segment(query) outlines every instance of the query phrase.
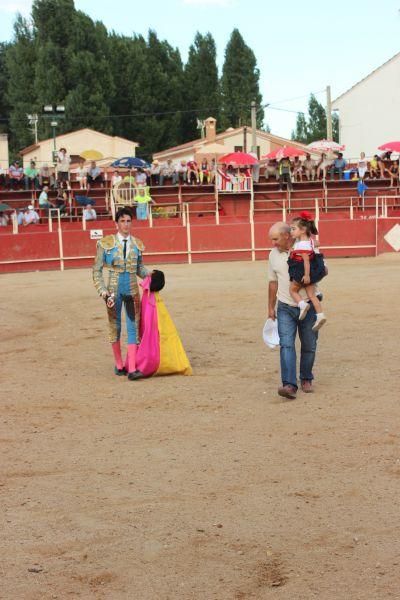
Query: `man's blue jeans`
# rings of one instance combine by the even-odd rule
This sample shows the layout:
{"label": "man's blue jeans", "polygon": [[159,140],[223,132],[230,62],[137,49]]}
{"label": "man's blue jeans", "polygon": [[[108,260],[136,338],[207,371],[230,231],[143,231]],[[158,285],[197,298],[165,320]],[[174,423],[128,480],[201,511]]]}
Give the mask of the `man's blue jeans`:
{"label": "man's blue jeans", "polygon": [[339,174],[339,180],[342,180],[343,178],[343,173],[344,167],[339,168],[333,167],[332,167],[330,171],[330,175],[332,180],[334,179],[334,174],[337,173]]}
{"label": "man's blue jeans", "polygon": [[296,358],[295,339],[298,331],[301,345],[300,366],[300,379],[309,381],[313,380],[312,370],[314,364],[318,335],[311,330],[316,318],[315,308],[311,306],[305,318],[301,321],[298,320],[300,309],[278,301],[277,313],[278,329],[280,340],[280,353],[281,377],[283,385],[293,385],[297,390]]}

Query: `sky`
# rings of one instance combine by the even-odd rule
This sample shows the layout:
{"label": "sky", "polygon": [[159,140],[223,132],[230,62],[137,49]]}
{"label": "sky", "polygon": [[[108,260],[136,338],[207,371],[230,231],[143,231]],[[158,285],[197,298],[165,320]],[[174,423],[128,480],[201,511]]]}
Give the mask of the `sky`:
{"label": "sky", "polygon": [[[246,43],[254,52],[260,72],[260,90],[264,103],[269,105],[265,110],[265,120],[274,134],[289,138],[295,126],[298,111],[306,112],[310,94],[314,93],[321,104],[326,105],[326,86],[330,85],[333,100],[400,51],[400,0],[330,0],[289,0],[283,1],[257,0],[154,0],[148,2],[133,0],[120,0],[115,4],[107,0],[75,0],[76,8],[86,13],[94,20],[102,21],[107,29],[126,35],[136,33],[146,35],[149,29],[155,30],[159,38],[165,39],[173,46],[179,48],[183,61],[187,60],[188,51],[197,31],[204,33],[210,32],[216,41],[218,66],[222,70],[225,48],[233,29],[238,28]],[[14,17],[18,11],[26,16],[30,14],[31,0],[0,0],[0,41],[12,40]]]}

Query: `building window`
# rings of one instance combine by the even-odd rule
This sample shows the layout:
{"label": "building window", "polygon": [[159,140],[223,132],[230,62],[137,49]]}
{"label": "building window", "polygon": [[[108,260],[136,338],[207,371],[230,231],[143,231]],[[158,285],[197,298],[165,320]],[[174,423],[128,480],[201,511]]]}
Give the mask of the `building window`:
{"label": "building window", "polygon": [[243,150],[243,146],[234,146],[234,152],[242,152]]}

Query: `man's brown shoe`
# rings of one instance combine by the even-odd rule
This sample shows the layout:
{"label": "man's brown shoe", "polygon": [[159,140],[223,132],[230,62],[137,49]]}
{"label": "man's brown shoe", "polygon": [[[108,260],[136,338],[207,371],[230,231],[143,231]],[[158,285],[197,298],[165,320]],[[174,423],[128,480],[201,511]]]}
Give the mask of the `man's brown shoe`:
{"label": "man's brown shoe", "polygon": [[296,399],[296,397],[297,391],[295,387],[291,385],[285,385],[278,388],[278,394],[283,397],[291,400]]}
{"label": "man's brown shoe", "polygon": [[313,387],[312,386],[312,381],[310,380],[302,380],[301,383],[301,388],[304,393],[313,393],[314,391]]}

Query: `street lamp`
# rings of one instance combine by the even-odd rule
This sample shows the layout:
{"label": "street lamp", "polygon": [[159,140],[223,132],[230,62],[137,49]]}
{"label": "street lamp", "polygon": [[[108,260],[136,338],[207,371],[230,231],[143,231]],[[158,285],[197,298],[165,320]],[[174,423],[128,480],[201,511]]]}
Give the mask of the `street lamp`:
{"label": "street lamp", "polygon": [[64,118],[65,106],[61,104],[52,105],[47,105],[43,106],[44,116],[46,118],[52,119],[50,123],[52,128],[53,138],[53,164],[56,165],[57,161],[56,135],[56,128],[58,124],[59,119]]}

